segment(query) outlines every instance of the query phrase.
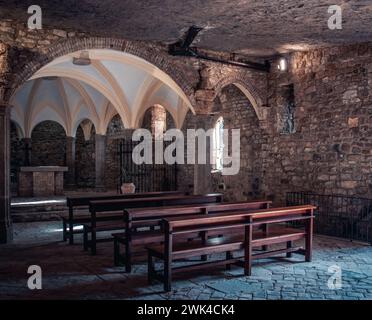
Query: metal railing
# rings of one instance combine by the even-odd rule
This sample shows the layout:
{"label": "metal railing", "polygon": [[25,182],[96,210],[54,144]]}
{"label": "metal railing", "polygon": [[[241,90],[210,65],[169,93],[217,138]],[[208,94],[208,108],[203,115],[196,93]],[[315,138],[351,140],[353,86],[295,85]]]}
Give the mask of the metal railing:
{"label": "metal railing", "polygon": [[286,200],[287,206],[311,204],[317,207],[315,211],[314,228],[315,233],[371,243],[372,245],[372,199],[339,195],[326,195],[304,192],[289,192],[286,196]]}
{"label": "metal railing", "polygon": [[[118,192],[121,185],[125,182],[131,182],[135,184],[137,192],[169,191],[177,190],[177,165],[159,164],[144,164],[138,165],[133,162],[132,155],[134,148],[139,142],[122,140],[117,140],[118,168],[119,169],[118,176]],[[170,143],[164,142],[163,149]],[[153,144],[153,153],[156,147]]]}

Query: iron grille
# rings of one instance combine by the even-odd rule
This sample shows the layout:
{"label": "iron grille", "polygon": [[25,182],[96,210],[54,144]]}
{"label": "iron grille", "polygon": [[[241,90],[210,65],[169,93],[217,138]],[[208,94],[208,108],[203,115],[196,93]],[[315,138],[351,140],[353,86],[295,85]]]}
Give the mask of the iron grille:
{"label": "iron grille", "polygon": [[326,195],[304,192],[291,192],[286,194],[286,202],[288,206],[311,204],[317,207],[315,211],[314,228],[314,232],[321,234],[354,240],[372,243],[372,199],[339,195]]}

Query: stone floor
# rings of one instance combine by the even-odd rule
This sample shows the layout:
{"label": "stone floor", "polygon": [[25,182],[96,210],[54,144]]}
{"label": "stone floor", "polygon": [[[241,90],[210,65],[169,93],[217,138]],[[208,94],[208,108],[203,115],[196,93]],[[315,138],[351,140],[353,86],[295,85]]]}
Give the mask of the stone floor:
{"label": "stone floor", "polygon": [[[226,272],[222,269],[200,273],[189,273],[174,280],[172,293],[164,293],[160,284],[149,286],[146,280],[146,265],[142,262],[136,265],[132,274],[125,274],[122,267],[113,268],[112,257],[112,244],[108,243],[99,245],[99,254],[93,257],[82,251],[81,244],[70,246],[61,241],[61,226],[59,222],[15,223],[15,240],[13,244],[0,246],[0,299],[183,299],[353,299],[372,299],[372,247],[332,238],[316,236],[312,263],[303,263],[303,257],[299,256],[288,259],[262,260],[254,263],[252,277],[242,276],[242,269],[236,268]],[[30,290],[27,286],[27,270],[30,265],[38,265],[43,269],[42,290]],[[333,280],[337,275],[334,270],[341,268],[341,289],[332,289]]]}

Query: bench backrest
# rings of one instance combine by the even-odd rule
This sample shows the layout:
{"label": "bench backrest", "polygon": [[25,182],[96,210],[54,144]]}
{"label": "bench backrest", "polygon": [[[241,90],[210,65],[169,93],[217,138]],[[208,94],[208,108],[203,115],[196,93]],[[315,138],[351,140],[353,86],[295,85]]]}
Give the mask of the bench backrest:
{"label": "bench backrest", "polygon": [[297,217],[301,218],[313,216],[313,212],[316,207],[311,205],[304,205],[302,206],[298,206],[266,209],[246,211],[224,212],[211,215],[196,215],[184,217],[176,217],[163,219],[162,223],[167,231],[175,233],[186,233],[191,231],[195,231],[217,229],[227,228],[233,225],[245,225],[249,223],[269,222],[270,220],[274,221],[274,219],[282,219],[282,221],[289,221],[293,220]]}
{"label": "bench backrest", "polygon": [[163,191],[161,192],[155,192],[137,193],[125,194],[99,195],[99,194],[88,196],[77,196],[67,197],[67,206],[70,207],[85,206],[89,206],[90,201],[106,200],[129,199],[143,198],[152,197],[156,197],[176,195],[187,195],[187,192],[177,191]]}
{"label": "bench backrest", "polygon": [[159,219],[165,217],[180,216],[196,214],[213,214],[221,212],[241,210],[252,210],[265,209],[270,207],[271,201],[265,201],[238,202],[224,203],[215,203],[197,204],[178,206],[165,207],[151,208],[140,208],[126,209],[125,212],[127,216],[127,219],[136,220],[143,220],[150,219],[148,220]]}
{"label": "bench backrest", "polygon": [[89,208],[90,212],[100,212],[117,211],[121,211],[129,208],[150,207],[193,204],[211,203],[222,202],[223,198],[222,194],[216,193],[217,194],[197,195],[187,196],[189,195],[179,196],[175,195],[171,196],[161,197],[153,197],[133,199],[102,200],[96,201],[91,201]]}

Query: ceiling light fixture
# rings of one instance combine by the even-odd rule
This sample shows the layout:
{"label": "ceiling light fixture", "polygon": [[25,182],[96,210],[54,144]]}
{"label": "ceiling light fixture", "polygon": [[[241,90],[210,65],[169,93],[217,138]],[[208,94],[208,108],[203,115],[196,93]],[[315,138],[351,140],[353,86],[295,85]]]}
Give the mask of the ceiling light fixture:
{"label": "ceiling light fixture", "polygon": [[283,57],[282,56],[279,60],[278,67],[279,70],[283,72],[286,71],[287,71],[288,65],[287,59]]}

